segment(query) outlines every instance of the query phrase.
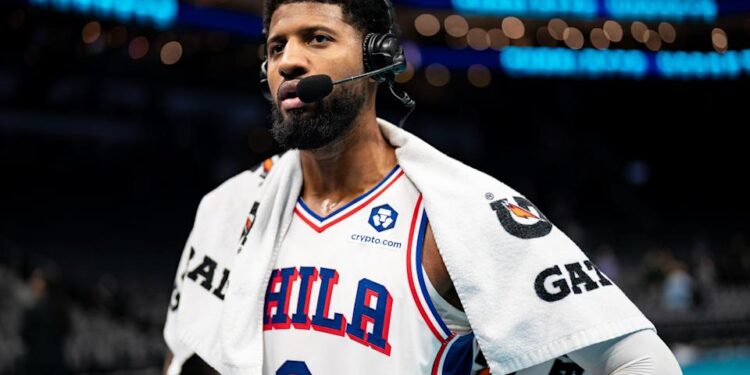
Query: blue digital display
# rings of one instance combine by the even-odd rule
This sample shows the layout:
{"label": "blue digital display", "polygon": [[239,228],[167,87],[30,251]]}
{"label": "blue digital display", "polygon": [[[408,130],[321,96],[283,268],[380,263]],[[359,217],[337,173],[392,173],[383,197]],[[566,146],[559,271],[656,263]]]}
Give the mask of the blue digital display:
{"label": "blue digital display", "polygon": [[662,52],[657,54],[656,59],[656,63],[658,70],[663,77],[668,78],[684,78],[688,79],[693,78],[703,79],[710,78],[737,78],[743,71],[750,74],[750,50],[742,51],[729,51],[723,54],[716,53],[688,52]]}
{"label": "blue digital display", "polygon": [[444,47],[418,47],[413,53],[418,54],[421,67],[436,63],[441,64],[453,70],[464,70],[475,64],[480,64],[492,69],[498,69],[506,73],[509,77],[518,78],[526,77],[599,79],[606,78],[641,79],[645,78],[664,79],[736,79],[750,75],[750,49],[723,53],[712,52],[664,51],[654,53],[640,50],[604,50],[590,49],[574,50],[562,47],[518,47],[512,46],[499,51],[476,51],[469,49],[456,50]]}
{"label": "blue digital display", "polygon": [[[720,10],[716,0],[572,0],[451,0],[454,10],[467,15],[509,15],[544,18],[555,16],[564,16],[588,19],[598,17],[608,17],[618,19],[635,20],[690,20],[713,21]],[[735,4],[731,1],[725,0],[728,6]],[[416,0],[405,1],[409,3]]]}
{"label": "blue digital display", "polygon": [[639,79],[648,76],[667,79],[736,79],[743,73],[750,76],[750,50],[736,51],[729,51],[725,53],[707,52],[665,51],[654,53],[635,50],[597,50],[593,49],[573,50],[565,48],[538,48],[508,47],[500,53],[500,67],[511,77],[553,77],[586,78],[618,77]]}
{"label": "blue digital display", "polygon": [[570,16],[586,18],[591,18],[597,16],[599,7],[597,0],[452,0],[454,9],[465,14],[521,15],[531,15],[539,17],[562,16]]}
{"label": "blue digital display", "polygon": [[165,28],[171,26],[174,22],[178,13],[178,4],[177,0],[29,0],[30,4],[36,6],[47,6],[62,11],[72,11],[85,14],[90,14],[104,18],[113,18],[123,22],[133,21],[151,24],[159,28]]}
{"label": "blue digital display", "polygon": [[550,48],[546,47],[538,48],[508,47],[500,53],[500,64],[509,76],[544,76],[597,78],[607,76],[619,76],[631,78],[641,78],[647,74],[649,67],[648,57],[643,52],[632,50],[602,50],[586,49],[578,51],[564,48]]}
{"label": "blue digital display", "polygon": [[715,0],[661,0],[657,1],[651,0],[603,0],[604,13],[614,18],[621,19],[645,19],[649,20],[653,19],[658,20],[666,19],[675,20],[683,20],[690,19],[694,20],[711,21],[715,20],[718,12],[718,8]]}

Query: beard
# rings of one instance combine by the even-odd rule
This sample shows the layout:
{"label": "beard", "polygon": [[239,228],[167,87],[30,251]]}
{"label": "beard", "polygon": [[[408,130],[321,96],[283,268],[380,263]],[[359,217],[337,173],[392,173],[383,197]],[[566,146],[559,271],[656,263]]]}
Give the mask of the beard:
{"label": "beard", "polygon": [[358,84],[343,85],[315,105],[307,108],[299,108],[288,110],[285,119],[278,104],[273,100],[272,109],[273,125],[271,131],[272,136],[283,150],[296,149],[304,150],[319,149],[343,137],[352,130],[354,121],[359,114],[365,102],[366,90],[365,81]]}

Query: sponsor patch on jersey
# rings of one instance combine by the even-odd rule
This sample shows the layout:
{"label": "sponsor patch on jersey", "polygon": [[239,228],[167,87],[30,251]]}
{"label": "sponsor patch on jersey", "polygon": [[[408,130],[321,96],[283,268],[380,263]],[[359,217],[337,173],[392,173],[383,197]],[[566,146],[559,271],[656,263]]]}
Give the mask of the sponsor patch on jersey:
{"label": "sponsor patch on jersey", "polygon": [[376,246],[392,250],[398,250],[402,248],[402,243],[397,241],[393,241],[388,239],[370,235],[353,233],[349,236],[348,241],[358,244]]}
{"label": "sponsor patch on jersey", "polygon": [[382,232],[394,228],[398,217],[397,211],[393,209],[389,204],[385,204],[373,208],[369,217],[368,222],[373,228],[379,232]]}

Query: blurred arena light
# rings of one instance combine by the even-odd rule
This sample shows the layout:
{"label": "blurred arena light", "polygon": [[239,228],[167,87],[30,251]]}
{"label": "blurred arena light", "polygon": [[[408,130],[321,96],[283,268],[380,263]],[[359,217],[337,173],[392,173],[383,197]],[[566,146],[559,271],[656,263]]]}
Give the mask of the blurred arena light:
{"label": "blurred arena light", "polygon": [[525,26],[523,22],[519,18],[515,17],[507,17],[502,20],[502,29],[506,36],[511,39],[520,39],[524,36],[525,32]]}
{"label": "blurred arena light", "polygon": [[604,22],[603,29],[606,37],[612,42],[616,43],[621,41],[623,37],[623,30],[621,25],[617,21],[609,20]]}
{"label": "blurred arena light", "polygon": [[149,50],[150,43],[146,37],[141,36],[133,39],[130,43],[128,49],[128,53],[130,57],[135,60],[138,60],[146,56]]}
{"label": "blurred arena light", "polygon": [[661,39],[665,42],[670,44],[675,42],[676,38],[676,30],[672,24],[665,22],[661,22],[658,27],[658,32]]}
{"label": "blurred arena light", "polygon": [[428,82],[432,85],[436,87],[441,87],[447,85],[450,81],[450,73],[449,69],[445,66],[439,63],[435,63],[426,67],[425,72],[425,76]]}
{"label": "blurred arena light", "polygon": [[490,45],[490,39],[488,33],[484,29],[480,28],[472,28],[467,34],[467,42],[470,47],[475,50],[482,51],[488,49]]}
{"label": "blurred arena light", "polygon": [[713,46],[717,52],[723,53],[727,51],[728,47],[728,39],[725,31],[719,28],[714,28],[711,33],[711,38]]}
{"label": "blurred arena light", "polygon": [[179,42],[175,41],[171,41],[163,45],[160,52],[160,57],[163,64],[168,65],[172,65],[176,63],[181,59],[183,51],[182,46]]}
{"label": "blurred arena light", "polygon": [[610,40],[606,36],[604,30],[600,28],[593,28],[590,33],[590,39],[593,46],[598,49],[603,50],[609,48]]}
{"label": "blurred arena light", "polygon": [[94,21],[88,23],[83,27],[82,32],[82,41],[87,44],[92,44],[98,40],[101,36],[101,27],[99,23]]}
{"label": "blurred arena light", "polygon": [[431,14],[421,14],[415,19],[414,24],[415,28],[417,32],[424,36],[428,37],[437,34],[440,30],[441,25],[437,17]]}
{"label": "blurred arena light", "polygon": [[467,73],[468,79],[470,83],[474,86],[478,88],[483,88],[488,86],[491,84],[492,78],[491,72],[486,66],[479,64],[474,64],[468,68]]}
{"label": "blurred arena light", "polygon": [[459,15],[449,15],[444,21],[444,25],[447,33],[451,36],[458,38],[462,38],[468,33],[469,27],[467,20],[463,17]]}
{"label": "blurred arena light", "polygon": [[648,26],[644,23],[640,21],[636,21],[631,24],[631,34],[633,38],[637,41],[641,43],[646,43],[646,38],[648,31]]}
{"label": "blurred arena light", "polygon": [[582,32],[578,29],[574,27],[567,27],[563,33],[563,38],[565,43],[569,48],[577,50],[583,48],[584,42],[584,38]]}
{"label": "blurred arena light", "polygon": [[561,41],[564,39],[563,34],[568,25],[564,20],[558,18],[554,18],[549,21],[547,26],[550,34],[555,40]]}
{"label": "blurred arena light", "polygon": [[648,30],[645,34],[644,38],[646,42],[645,43],[648,49],[652,51],[659,51],[662,46],[662,40],[657,32],[653,30]]}

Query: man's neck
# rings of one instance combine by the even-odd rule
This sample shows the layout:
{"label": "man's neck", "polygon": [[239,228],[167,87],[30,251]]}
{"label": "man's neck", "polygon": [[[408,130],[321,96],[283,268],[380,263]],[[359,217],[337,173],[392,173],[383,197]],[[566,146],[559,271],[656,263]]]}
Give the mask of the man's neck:
{"label": "man's neck", "polygon": [[305,150],[300,153],[303,176],[302,198],[309,207],[318,214],[324,216],[341,207],[367,191],[384,178],[387,173],[391,171],[397,162],[394,149],[382,135],[374,113],[364,113],[356,119],[351,132],[335,142],[320,149],[312,150]]}

